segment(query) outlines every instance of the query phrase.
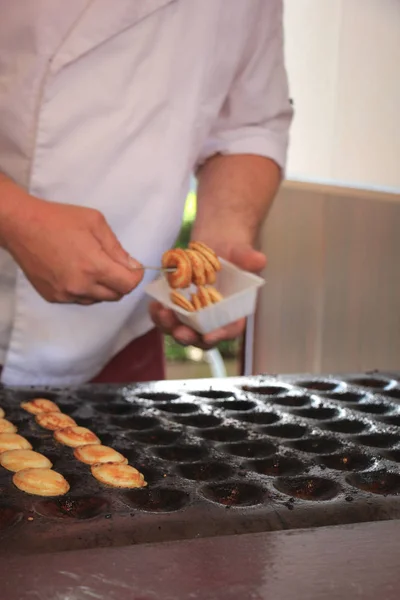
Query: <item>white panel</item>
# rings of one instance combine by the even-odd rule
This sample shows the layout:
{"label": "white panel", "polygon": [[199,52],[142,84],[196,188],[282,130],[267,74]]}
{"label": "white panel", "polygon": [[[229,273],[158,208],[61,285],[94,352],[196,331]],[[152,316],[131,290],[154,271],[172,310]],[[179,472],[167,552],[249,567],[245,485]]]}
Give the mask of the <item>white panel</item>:
{"label": "white panel", "polygon": [[341,34],[339,71],[340,75],[337,88],[336,135],[333,158],[333,178],[340,181],[361,182],[365,185],[380,185],[400,189],[400,0],[346,0],[343,15]]}
{"label": "white panel", "polygon": [[267,283],[261,291],[257,309],[254,339],[254,372],[315,372],[360,371],[377,368],[385,370],[398,370],[400,353],[400,282],[398,265],[400,253],[400,195],[377,194],[355,190],[296,184],[283,186],[261,236],[261,248],[269,257],[269,266],[265,274]]}
{"label": "white panel", "polygon": [[288,172],[292,175],[301,175],[307,178],[317,177],[330,179],[332,175],[332,150],[337,82],[338,55],[342,0],[285,0],[285,50],[291,97],[294,99],[295,116],[292,128],[288,165]]}
{"label": "white panel", "polygon": [[288,165],[288,178],[316,181],[327,180],[339,183],[400,189],[400,0],[285,0],[285,50],[291,92],[295,105],[295,116],[292,128]]}

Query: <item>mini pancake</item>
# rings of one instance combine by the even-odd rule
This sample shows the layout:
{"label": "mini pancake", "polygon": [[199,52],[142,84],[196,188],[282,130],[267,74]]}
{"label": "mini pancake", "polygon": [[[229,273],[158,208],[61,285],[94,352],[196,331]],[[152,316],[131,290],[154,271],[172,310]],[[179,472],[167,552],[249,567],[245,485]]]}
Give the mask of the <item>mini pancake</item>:
{"label": "mini pancake", "polygon": [[198,294],[192,294],[191,297],[192,304],[196,312],[197,311],[202,309],[202,305],[197,295]]}
{"label": "mini pancake", "polygon": [[204,258],[204,267],[206,278],[206,283],[210,285],[213,285],[216,281],[216,271],[206,258]]}
{"label": "mini pancake", "polygon": [[179,248],[172,249],[165,252],[162,257],[162,267],[167,269],[172,268],[176,269],[172,272],[167,272],[166,275],[169,286],[174,289],[178,288],[183,289],[189,287],[192,281],[192,264],[188,256],[184,250]]}
{"label": "mini pancake", "polygon": [[42,427],[46,429],[54,431],[65,428],[69,426],[75,426],[76,422],[70,417],[60,412],[52,412],[48,413],[42,413],[36,416],[36,422]]}
{"label": "mini pancake", "polygon": [[101,444],[100,439],[92,432],[88,429],[83,427],[75,426],[70,426],[63,429],[56,430],[54,434],[54,438],[59,442],[67,446],[75,448],[86,445],[91,444]]}
{"label": "mini pancake", "polygon": [[5,415],[5,410],[4,412],[3,408],[0,407],[0,418],[3,418]]}
{"label": "mini pancake", "polygon": [[222,266],[215,251],[208,246],[202,242],[198,241],[193,241],[189,243],[189,248],[198,252],[210,263],[215,271],[220,271]]}
{"label": "mini pancake", "polygon": [[121,454],[112,448],[99,444],[91,444],[89,445],[79,447],[74,450],[74,455],[77,460],[90,465],[102,463],[114,463],[127,464],[128,460]]}
{"label": "mini pancake", "polygon": [[61,474],[48,468],[29,468],[27,469],[21,470],[14,474],[13,479],[14,485],[20,490],[33,495],[54,497],[66,494],[70,490],[70,485]]}
{"label": "mini pancake", "polygon": [[0,454],[0,465],[10,471],[17,472],[21,470],[33,468],[50,468],[53,466],[51,462],[48,458],[41,454],[32,450],[10,450]]}
{"label": "mini pancake", "polygon": [[194,308],[189,300],[187,300],[185,296],[179,292],[175,290],[173,290],[170,294],[170,298],[173,303],[174,304],[185,310],[189,312],[194,312]]}
{"label": "mini pancake", "polygon": [[208,292],[208,289],[204,287],[200,286],[198,287],[197,296],[203,308],[204,308],[213,304],[213,302]]}
{"label": "mini pancake", "polygon": [[31,450],[32,448],[31,444],[23,437],[15,433],[0,433],[0,453],[11,450],[18,450],[22,449],[27,450]]}
{"label": "mini pancake", "polygon": [[17,428],[14,424],[7,420],[3,418],[0,418],[0,433],[13,433],[17,432]]}
{"label": "mini pancake", "polygon": [[91,470],[93,476],[102,483],[112,487],[129,489],[127,488],[138,488],[147,486],[147,484],[144,480],[144,476],[136,469],[130,465],[105,463],[106,464],[98,464],[92,465]]}
{"label": "mini pancake", "polygon": [[40,414],[46,412],[60,412],[59,407],[55,403],[50,400],[42,398],[36,398],[31,401],[22,403],[21,407],[28,412],[35,415]]}
{"label": "mini pancake", "polygon": [[221,293],[215,288],[211,286],[206,288],[209,296],[213,303],[217,303],[223,300],[223,297]]}
{"label": "mini pancake", "polygon": [[205,270],[205,261],[203,257],[200,253],[195,250],[187,249],[186,253],[189,258],[191,262],[192,268],[192,281],[196,286],[203,285],[207,284],[207,278]]}

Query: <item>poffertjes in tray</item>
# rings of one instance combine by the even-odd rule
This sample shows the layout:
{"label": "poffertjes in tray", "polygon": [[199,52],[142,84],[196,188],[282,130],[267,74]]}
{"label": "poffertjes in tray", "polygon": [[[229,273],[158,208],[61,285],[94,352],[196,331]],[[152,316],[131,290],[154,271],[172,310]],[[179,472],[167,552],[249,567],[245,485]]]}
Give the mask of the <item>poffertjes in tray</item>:
{"label": "poffertjes in tray", "polygon": [[[195,312],[219,302],[224,298],[214,286],[217,276],[217,272],[221,270],[221,264],[216,253],[204,243],[197,241],[191,241],[188,249],[172,249],[165,252],[162,258],[162,265],[164,269],[175,269],[171,272],[167,272],[166,277],[169,285],[172,289],[170,296],[171,301],[176,305],[189,312]],[[186,297],[184,293],[177,291],[189,288],[193,284],[198,290],[190,295],[190,299]]]}
{"label": "poffertjes in tray", "polygon": [[27,493],[40,496],[58,496],[66,494],[70,490],[70,485],[61,474],[49,468],[26,468],[15,473],[13,477],[13,484],[19,489]]}
{"label": "poffertjes in tray", "polygon": [[52,462],[44,455],[32,450],[26,450],[21,449],[17,450],[10,450],[0,454],[0,465],[10,471],[17,472],[29,468],[52,468]]}
{"label": "poffertjes in tray", "polygon": [[[70,417],[61,412],[60,408],[51,400],[44,398],[37,398],[21,404],[21,408],[30,413],[40,427],[53,431],[54,442],[66,447],[66,451],[73,449],[74,457],[79,461],[90,466],[90,472],[101,484],[122,489],[129,489],[148,486],[143,476],[139,471],[129,464],[127,458],[112,448],[101,444],[101,440],[91,430],[80,426]],[[32,495],[55,497],[65,495],[70,489],[70,485],[63,475],[53,470],[53,464],[47,457],[33,450],[30,442],[16,433],[17,429],[11,422],[4,418],[4,410],[0,415],[0,466],[14,473],[12,481],[19,490]]]}

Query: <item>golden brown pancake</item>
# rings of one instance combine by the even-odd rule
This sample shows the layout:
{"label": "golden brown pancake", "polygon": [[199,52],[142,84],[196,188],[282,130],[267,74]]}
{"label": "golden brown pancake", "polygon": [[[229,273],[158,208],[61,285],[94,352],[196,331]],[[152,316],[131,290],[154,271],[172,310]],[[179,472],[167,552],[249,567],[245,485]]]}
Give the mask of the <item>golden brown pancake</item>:
{"label": "golden brown pancake", "polygon": [[52,497],[66,494],[69,490],[70,486],[63,476],[59,473],[48,468],[30,468],[21,470],[14,474],[13,479],[14,485],[19,489],[27,493],[40,496],[50,496]]}
{"label": "golden brown pancake", "polygon": [[65,428],[69,426],[76,426],[76,422],[70,417],[60,412],[46,412],[40,414],[36,416],[36,422],[42,427],[46,429],[54,431]]}
{"label": "golden brown pancake", "polygon": [[0,454],[0,464],[2,466],[10,471],[16,472],[30,468],[51,468],[53,465],[49,459],[40,453],[30,450],[10,450]]}
{"label": "golden brown pancake", "polygon": [[16,450],[23,449],[28,450],[33,449],[31,445],[26,439],[19,435],[15,433],[0,433],[0,453],[10,450]]}
{"label": "golden brown pancake", "polygon": [[13,433],[17,432],[17,428],[14,424],[7,420],[3,418],[0,418],[0,433]]}
{"label": "golden brown pancake", "polygon": [[96,464],[91,466],[91,471],[93,476],[102,483],[117,488],[138,488],[147,486],[147,484],[144,480],[144,477],[138,470],[131,466],[126,464],[119,464],[106,463],[102,464]]}
{"label": "golden brown pancake", "polygon": [[71,426],[55,431],[54,436],[57,441],[61,443],[70,447],[76,448],[80,446],[91,444],[101,444],[101,442],[97,436],[87,428],[76,426]]}
{"label": "golden brown pancake", "polygon": [[21,407],[28,412],[35,415],[46,412],[60,412],[60,410],[56,404],[50,400],[42,398],[36,398],[31,401],[22,403]]}
{"label": "golden brown pancake", "polygon": [[76,448],[74,451],[74,456],[80,461],[86,464],[111,463],[127,464],[128,460],[121,454],[112,448],[99,444],[91,444]]}
{"label": "golden brown pancake", "polygon": [[3,418],[5,415],[5,413],[4,409],[0,407],[0,418]]}

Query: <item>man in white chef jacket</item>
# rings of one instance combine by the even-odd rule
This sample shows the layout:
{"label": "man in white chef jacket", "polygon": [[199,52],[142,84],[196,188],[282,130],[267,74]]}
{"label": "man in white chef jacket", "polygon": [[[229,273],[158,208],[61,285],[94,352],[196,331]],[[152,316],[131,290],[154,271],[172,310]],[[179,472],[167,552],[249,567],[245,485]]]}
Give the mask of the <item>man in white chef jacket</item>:
{"label": "man in white chef jacket", "polygon": [[276,193],[285,165],[291,114],[283,55],[281,0],[25,0],[0,0],[0,359],[2,383],[22,385],[72,385],[92,381],[123,382],[163,378],[161,332],[172,334],[179,342],[207,348],[221,340],[241,335],[242,321],[203,337],[177,322],[172,313],[153,303],[150,307],[143,289],[155,273],[133,270],[139,264],[159,264],[164,251],[172,246],[178,234],[191,175],[198,173],[198,212],[192,236],[212,246],[219,254],[247,270],[257,272],[265,266],[265,257],[254,249],[256,235]]}

